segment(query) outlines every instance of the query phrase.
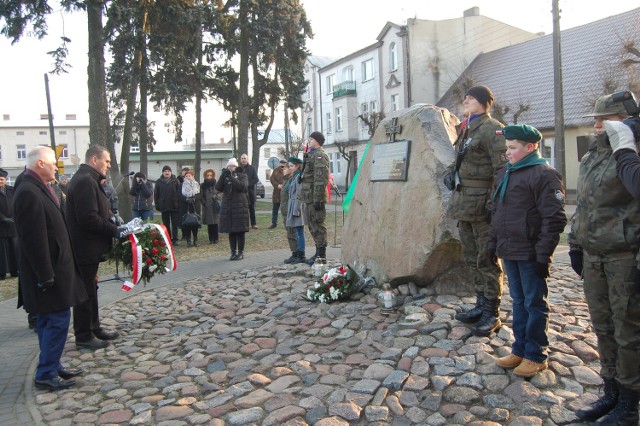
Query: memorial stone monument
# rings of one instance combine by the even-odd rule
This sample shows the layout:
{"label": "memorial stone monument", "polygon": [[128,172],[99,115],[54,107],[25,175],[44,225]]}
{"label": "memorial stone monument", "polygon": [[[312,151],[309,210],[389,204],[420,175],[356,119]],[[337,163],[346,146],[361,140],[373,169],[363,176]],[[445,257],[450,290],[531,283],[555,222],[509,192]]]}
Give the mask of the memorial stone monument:
{"label": "memorial stone monument", "polygon": [[419,104],[393,114],[381,123],[373,136],[370,148],[360,167],[351,205],[344,224],[342,251],[344,261],[351,265],[365,265],[365,275],[374,277],[378,283],[388,282],[394,287],[411,281],[420,286],[433,286],[437,294],[465,294],[473,292],[473,280],[468,269],[463,263],[456,221],[448,218],[447,213],[451,191],[444,186],[442,178],[447,167],[454,163],[455,155],[452,144],[456,138],[455,126],[460,121],[447,110],[431,105]]}

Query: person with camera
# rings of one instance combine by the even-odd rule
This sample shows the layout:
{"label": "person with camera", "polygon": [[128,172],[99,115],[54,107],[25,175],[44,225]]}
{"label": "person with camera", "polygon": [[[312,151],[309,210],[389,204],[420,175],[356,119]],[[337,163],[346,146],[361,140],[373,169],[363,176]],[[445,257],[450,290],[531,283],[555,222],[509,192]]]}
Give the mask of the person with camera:
{"label": "person with camera", "polygon": [[627,189],[618,175],[614,158],[614,150],[629,149],[628,136],[620,137],[625,134],[622,121],[629,117],[623,103],[616,101],[611,94],[597,98],[593,112],[585,117],[595,117],[595,142],[581,160],[578,181],[576,207],[569,237],[571,265],[584,280],[583,287],[597,341],[597,347],[600,359],[600,373],[604,383],[604,395],[593,403],[577,411],[576,416],[584,421],[595,421],[597,425],[637,425],[640,390],[640,364],[637,359],[640,352],[640,283],[638,267],[638,255],[640,247],[640,203]]}
{"label": "person with camera", "polygon": [[152,221],[154,216],[153,207],[153,197],[154,193],[152,183],[147,180],[145,174],[141,172],[137,172],[134,177],[129,194],[131,198],[132,212],[132,218],[139,218],[145,222]]}
{"label": "person with camera", "polygon": [[180,186],[182,196],[186,205],[186,211],[182,217],[181,224],[183,235],[185,236],[187,247],[197,247],[198,235],[198,230],[201,226],[200,211],[200,185],[194,178],[194,171],[188,168],[183,175],[183,181]]}
{"label": "person with camera", "polygon": [[229,261],[242,260],[245,246],[245,235],[249,230],[250,225],[249,202],[247,195],[249,183],[249,179],[234,157],[227,162],[227,167],[222,170],[220,177],[215,187],[218,191],[222,193],[222,198],[219,228],[219,232],[229,234],[229,241],[231,253]]}
{"label": "person with camera", "polygon": [[454,184],[449,188],[453,190],[449,213],[452,218],[457,220],[463,259],[473,273],[476,296],[475,306],[470,310],[456,314],[455,319],[464,323],[475,324],[470,330],[475,336],[488,336],[501,326],[499,314],[502,293],[503,275],[500,265],[493,261],[495,254],[488,251],[491,204],[490,194],[496,171],[505,165],[506,142],[501,132],[503,125],[491,117],[489,112],[495,99],[489,87],[478,85],[467,89],[462,105],[464,113],[467,117],[459,126],[459,135],[454,146],[457,152]]}

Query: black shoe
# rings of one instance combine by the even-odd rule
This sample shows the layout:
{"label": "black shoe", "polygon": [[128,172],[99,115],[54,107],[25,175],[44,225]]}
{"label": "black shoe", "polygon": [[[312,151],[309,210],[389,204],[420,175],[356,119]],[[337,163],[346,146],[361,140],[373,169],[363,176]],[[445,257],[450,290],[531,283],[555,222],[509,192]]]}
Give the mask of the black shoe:
{"label": "black shoe", "polygon": [[178,240],[172,240],[172,245],[175,247],[179,246],[179,244]]}
{"label": "black shoe", "polygon": [[10,275],[12,277],[18,277],[19,275],[19,273],[17,272],[11,272]]}
{"label": "black shoe", "polygon": [[218,238],[217,240],[216,238],[213,242],[213,244],[218,244],[219,242]]}
{"label": "black shoe", "polygon": [[119,337],[119,333],[116,331],[107,331],[103,329],[98,329],[100,330],[94,330],[94,334],[97,339],[103,340],[107,341],[114,340]]}
{"label": "black shoe", "polygon": [[277,227],[277,224],[271,224],[269,227],[269,229],[273,229]]}
{"label": "black shoe", "polygon": [[75,385],[77,381],[73,380],[66,380],[60,377],[55,377],[55,378],[44,380],[35,380],[35,388],[55,391],[65,389]]}
{"label": "black shoe", "polygon": [[197,240],[194,239],[193,242],[193,247],[198,247]]}
{"label": "black shoe", "polygon": [[1,274],[0,276],[0,280],[5,280],[6,278],[6,274]]}
{"label": "black shoe", "polygon": [[58,370],[58,374],[62,379],[67,380],[80,375],[84,373],[84,369],[80,368],[75,369],[69,368],[65,368],[67,369]]}
{"label": "black shoe", "polygon": [[108,342],[104,340],[100,340],[96,338],[92,338],[91,340],[85,341],[79,341],[81,342],[76,341],[76,348],[81,349],[87,349],[94,350],[101,349],[105,348],[109,346]]}
{"label": "black shoe", "polygon": [[237,255],[235,251],[233,251],[230,256],[229,260],[234,261],[232,260],[236,260]]}
{"label": "black shoe", "polygon": [[238,253],[235,258],[234,260],[242,260],[244,258],[243,253],[244,252],[238,252]]}

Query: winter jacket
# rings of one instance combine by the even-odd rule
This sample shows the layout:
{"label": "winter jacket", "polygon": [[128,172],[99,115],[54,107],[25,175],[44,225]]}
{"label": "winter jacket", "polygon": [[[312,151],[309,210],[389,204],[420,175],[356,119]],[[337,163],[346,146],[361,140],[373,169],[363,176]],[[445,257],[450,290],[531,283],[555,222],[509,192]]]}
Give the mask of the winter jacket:
{"label": "winter jacket", "polygon": [[140,211],[151,210],[153,207],[153,197],[154,193],[152,183],[146,180],[141,179],[140,181],[134,181],[129,193],[131,197],[132,210],[136,211]]}
{"label": "winter jacket", "polygon": [[[542,263],[550,263],[554,251],[559,241],[559,234],[563,232],[567,222],[564,210],[564,190],[560,175],[553,167],[547,165],[536,165],[510,172],[507,189],[502,202],[497,196],[493,202],[493,211],[489,234],[489,250],[494,249],[498,257],[508,260],[536,261]],[[503,179],[506,169],[502,167],[496,177],[496,184]]]}
{"label": "winter jacket", "polygon": [[297,196],[302,184],[298,182],[299,172],[298,174],[294,174],[287,189],[288,189],[288,206],[287,217],[285,227],[297,227],[306,225],[305,220],[306,215],[304,209],[307,208],[306,204],[299,201]]}
{"label": "winter jacket", "polygon": [[273,188],[272,199],[272,203],[275,204],[281,203],[281,189],[277,187],[284,184],[284,176],[282,167],[277,167],[272,173],[269,179],[271,184]]}
{"label": "winter jacket", "polygon": [[202,224],[209,225],[218,224],[221,210],[221,199],[222,197],[215,188],[216,183],[216,179],[205,179],[201,186],[202,204],[203,204],[202,215]]}
{"label": "winter jacket", "polygon": [[5,191],[0,191],[0,239],[12,238],[16,236],[16,231],[15,224],[9,221],[5,221],[4,218],[10,219],[14,219],[13,210],[13,202],[14,188],[5,184]]}
{"label": "winter jacket", "polygon": [[154,191],[154,201],[156,210],[161,212],[168,211],[178,211],[179,208],[178,203],[178,199],[179,183],[174,174],[168,179],[161,177],[156,181]]}
{"label": "winter jacket", "polygon": [[246,174],[242,172],[242,168],[238,167],[235,172],[228,176],[222,175],[216,184],[215,188],[222,193],[222,198],[219,228],[219,232],[224,233],[229,233],[248,232],[250,225],[249,211],[247,194],[248,188],[248,178]]}

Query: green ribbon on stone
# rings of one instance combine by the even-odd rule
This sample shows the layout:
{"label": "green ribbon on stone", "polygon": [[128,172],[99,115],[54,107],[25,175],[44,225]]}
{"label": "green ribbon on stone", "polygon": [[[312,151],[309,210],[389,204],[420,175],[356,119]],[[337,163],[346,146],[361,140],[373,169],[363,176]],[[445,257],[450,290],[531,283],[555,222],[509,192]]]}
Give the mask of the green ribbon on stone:
{"label": "green ribbon on stone", "polygon": [[352,183],[343,201],[342,206],[344,213],[348,213],[355,189],[360,169],[366,157],[369,148],[371,144],[371,141],[369,141],[364,149],[362,157],[359,163],[358,168],[353,178]]}

